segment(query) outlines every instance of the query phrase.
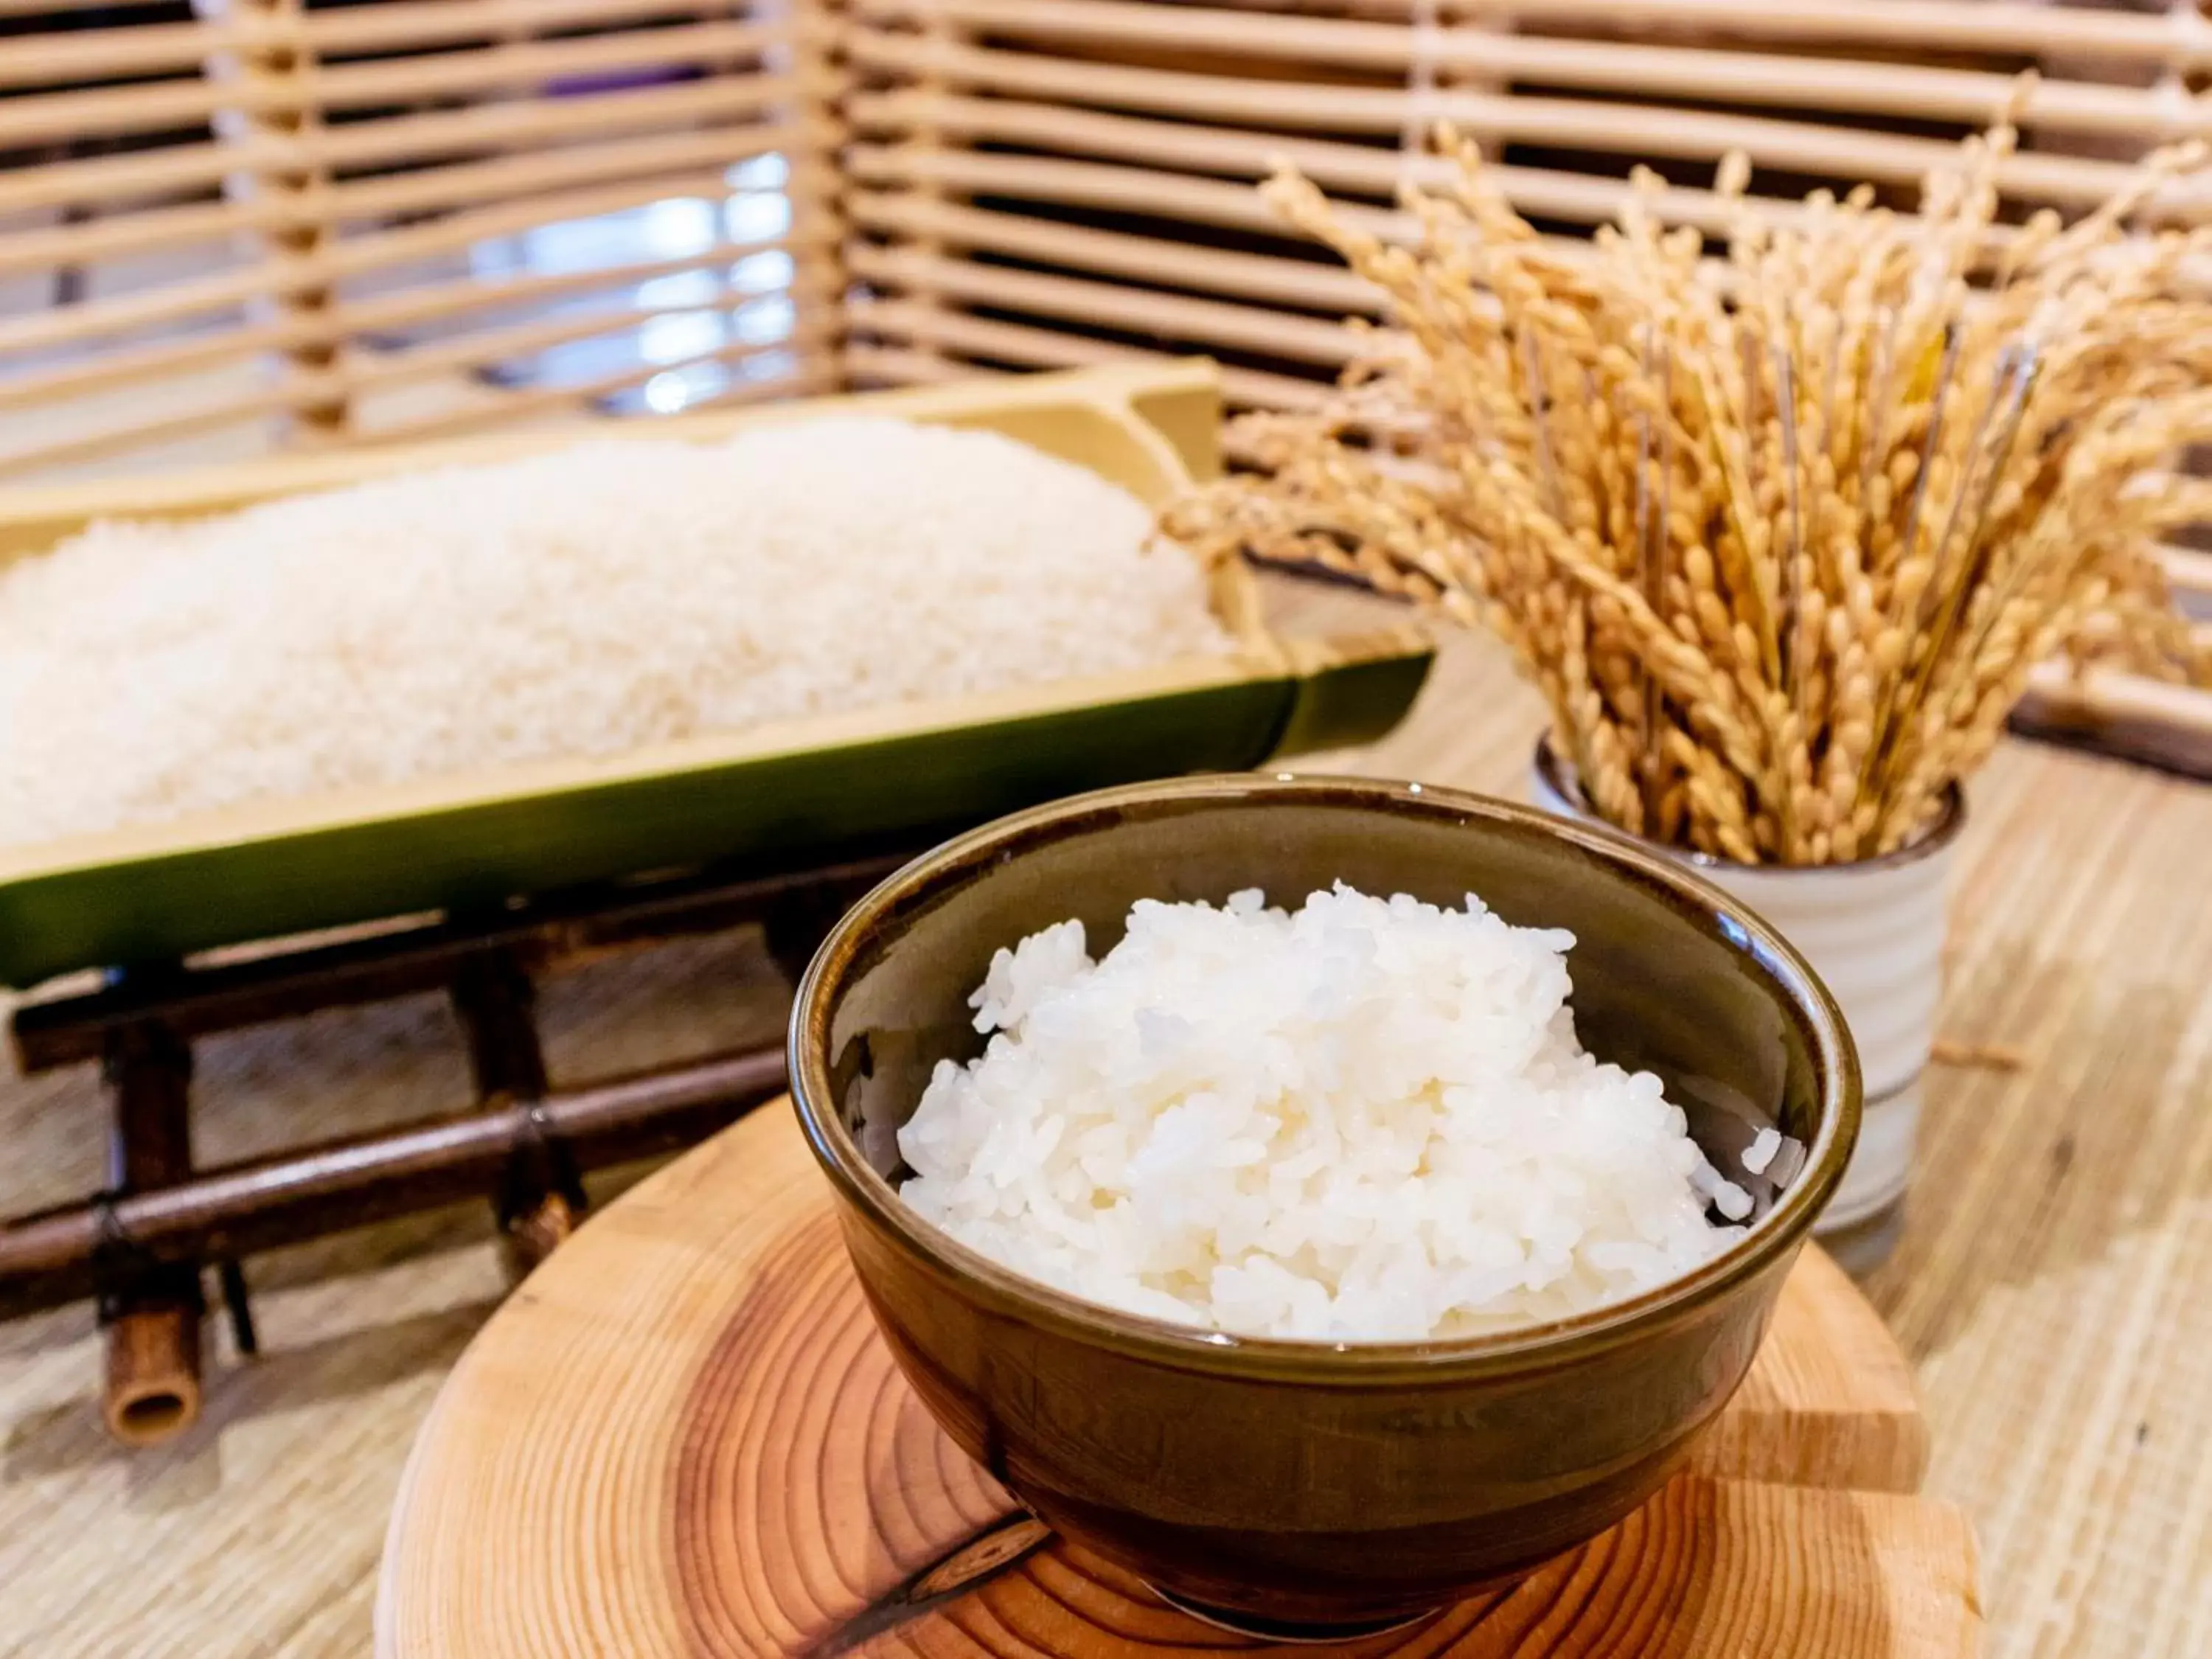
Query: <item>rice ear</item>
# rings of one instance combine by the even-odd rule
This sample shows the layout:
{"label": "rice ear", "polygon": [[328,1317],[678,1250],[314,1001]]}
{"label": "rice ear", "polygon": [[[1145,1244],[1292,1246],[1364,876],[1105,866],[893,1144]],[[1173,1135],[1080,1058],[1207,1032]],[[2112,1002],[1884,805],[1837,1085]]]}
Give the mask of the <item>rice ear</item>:
{"label": "rice ear", "polygon": [[[1253,522],[1271,491],[1364,542],[1336,550],[1341,568],[1504,635],[1610,820],[1701,849],[1788,862],[1848,860],[1911,830],[1925,804],[1978,765],[2039,654],[2127,660],[2197,684],[2212,684],[2212,647],[2176,618],[2156,578],[2158,535],[2197,502],[2167,479],[2182,447],[2207,435],[2212,297],[2193,268],[2212,258],[2212,227],[2137,235],[2127,225],[2161,189],[2212,185],[2207,145],[2196,140],[2154,153],[2101,205],[2069,227],[2050,211],[2003,225],[1998,182],[2035,79],[2017,80],[1991,127],[1929,172],[1917,216],[1879,208],[1870,187],[1814,195],[1786,225],[1752,197],[1747,158],[1723,157],[1716,180],[1732,234],[1726,260],[1705,258],[1699,228],[1665,224],[1657,178],[1639,167],[1618,222],[1569,258],[1518,216],[1474,144],[1443,128],[1435,143],[1455,169],[1447,190],[1407,192],[1421,235],[1403,247],[1342,223],[1316,188],[1288,174],[1269,181],[1269,198],[1386,293],[1393,352],[1363,362],[1355,390],[1269,428],[1274,454],[1300,458],[1290,472],[1222,487],[1220,519]],[[1660,693],[1649,717],[1630,715],[1638,675]],[[1386,453],[1395,471],[1326,457]]]}

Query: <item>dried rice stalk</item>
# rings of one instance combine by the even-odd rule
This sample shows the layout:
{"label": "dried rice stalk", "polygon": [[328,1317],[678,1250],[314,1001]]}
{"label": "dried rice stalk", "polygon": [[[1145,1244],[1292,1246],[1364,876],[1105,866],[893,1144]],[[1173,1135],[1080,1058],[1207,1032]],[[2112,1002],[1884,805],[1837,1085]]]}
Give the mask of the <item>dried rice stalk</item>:
{"label": "dried rice stalk", "polygon": [[2037,660],[2120,659],[2161,677],[2212,684],[2212,656],[2172,608],[2154,550],[2158,532],[2202,511],[2203,488],[2160,483],[2185,447],[2212,436],[2212,307],[2205,296],[2212,228],[2135,234],[2126,222],[2154,190],[2212,174],[2199,143],[2158,152],[2130,188],[2071,228],[2045,212],[1999,240],[1996,171],[2016,141],[2008,116],[1927,179],[1917,217],[1873,209],[1871,190],[1811,198],[1797,226],[1777,227],[1742,198],[1750,171],[1741,155],[1723,161],[1718,188],[1738,202],[1726,261],[1705,258],[1698,233],[1657,221],[1653,178],[1587,258],[1564,259],[1511,210],[1470,143],[1444,129],[1437,144],[1459,167],[1449,194],[1406,193],[1419,240],[1395,246],[1339,220],[1315,186],[1284,168],[1263,189],[1279,212],[1388,293],[1393,311],[1322,411],[1246,416],[1240,432],[1262,464],[1172,507],[1168,528],[1202,552],[1317,562],[1499,634],[1549,703],[1554,738],[1599,812],[1624,829],[1748,862],[1839,862],[1896,849],[1927,826],[1950,786],[1984,758]]}

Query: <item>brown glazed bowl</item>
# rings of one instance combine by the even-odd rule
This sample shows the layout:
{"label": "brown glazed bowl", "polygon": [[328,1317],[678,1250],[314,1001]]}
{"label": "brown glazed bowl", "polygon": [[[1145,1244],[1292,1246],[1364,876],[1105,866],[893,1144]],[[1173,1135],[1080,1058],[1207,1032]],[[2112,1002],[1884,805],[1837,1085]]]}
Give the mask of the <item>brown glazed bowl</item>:
{"label": "brown glazed bowl", "polygon": [[[844,917],[801,983],[789,1042],[793,1092],[805,1131],[835,1188],[846,1244],[875,1315],[907,1377],[949,1435],[1049,1525],[1179,1600],[1253,1628],[1355,1626],[1408,1617],[1519,1575],[1620,1522],[1664,1482],[1744,1377],[1799,1244],[1840,1176],[1859,1125],[1860,1076],[1841,1015],[1803,961],[1752,914],[1678,865],[1616,834],[1489,799],[1406,783],[1242,775],[1191,778],[1086,794],[1011,817],[945,844],[893,875]],[[1758,1210],[1746,1235],[1701,1269],[1628,1302],[1528,1330],[1453,1341],[1367,1345],[1238,1338],[1103,1309],[1025,1279],[924,1224],[896,1196],[896,1153],[864,1158],[908,1117],[936,1062],[981,1052],[966,1000],[997,949],[1072,915],[1083,920],[1094,956],[1111,948],[1135,899],[1220,901],[1249,885],[1290,907],[1334,881],[1454,907],[1472,890],[1509,921],[1571,929],[1572,1002],[1583,1044],[1601,1058],[1659,1073],[1710,1157],[1723,1166],[1768,1122],[1796,1141],[1753,1187]]]}

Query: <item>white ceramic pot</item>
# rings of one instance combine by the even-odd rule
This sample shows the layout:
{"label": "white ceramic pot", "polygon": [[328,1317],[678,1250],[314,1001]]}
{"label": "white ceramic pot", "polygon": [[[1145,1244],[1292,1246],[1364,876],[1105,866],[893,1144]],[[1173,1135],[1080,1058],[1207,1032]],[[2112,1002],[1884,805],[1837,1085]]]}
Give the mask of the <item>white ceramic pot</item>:
{"label": "white ceramic pot", "polygon": [[[1955,789],[1938,822],[1925,836],[1897,854],[1834,866],[1753,867],[1673,848],[1663,849],[1756,911],[1797,948],[1838,1000],[1859,1050],[1864,1089],[1864,1113],[1859,1141],[1840,1186],[1815,1229],[1825,1235],[1851,1228],[1880,1215],[1904,1196],[1913,1165],[1924,1071],[1929,1064],[1942,990],[1942,951],[1946,929],[1946,880],[1964,809]],[[1557,762],[1547,744],[1539,746],[1530,790],[1536,805],[1566,817],[1589,818],[1570,769]]]}

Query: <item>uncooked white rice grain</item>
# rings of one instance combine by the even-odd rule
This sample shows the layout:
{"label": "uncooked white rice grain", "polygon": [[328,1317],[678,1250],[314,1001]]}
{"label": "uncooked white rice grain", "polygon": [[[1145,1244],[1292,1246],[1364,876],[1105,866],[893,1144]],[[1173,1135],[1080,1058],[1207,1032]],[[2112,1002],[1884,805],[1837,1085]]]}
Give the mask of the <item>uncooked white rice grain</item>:
{"label": "uncooked white rice grain", "polygon": [[0,570],[0,842],[34,842],[274,797],[295,797],[568,754],[601,754],[763,721],[1099,673],[1232,646],[1209,611],[1201,573],[1183,550],[1151,543],[1151,514],[1135,497],[1089,471],[998,435],[872,418],[834,417],[755,430],[714,445],[604,438],[514,462],[387,478],[190,524],[106,523]]}
{"label": "uncooked white rice grain", "polygon": [[1467,1336],[1577,1314],[1651,1287],[1703,1264],[1742,1231],[1709,1220],[1707,1201],[1733,1219],[1750,1214],[1751,1195],[1712,1170],[1656,1077],[1599,1062],[1579,1047],[1569,1007],[1568,933],[1509,926],[1469,894],[1461,912],[1339,886],[1289,915],[1249,890],[1219,906],[1139,902],[1120,943],[1094,963],[1080,922],[1065,921],[998,952],[970,1001],[988,1048],[968,1066],[940,1063],[896,1144],[912,1174],[899,1191],[921,1216],[990,1258],[1077,1296],[1139,1314],[1243,1334],[1356,1341]]}

